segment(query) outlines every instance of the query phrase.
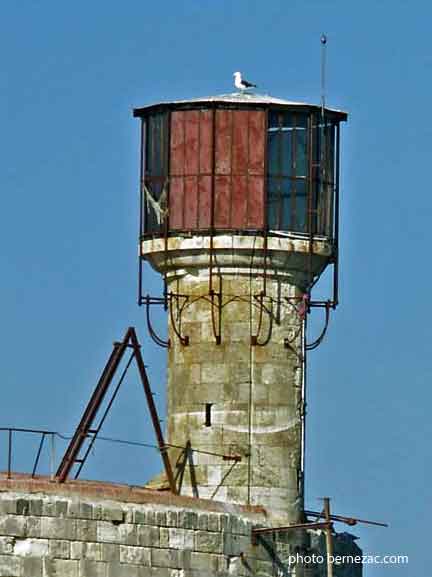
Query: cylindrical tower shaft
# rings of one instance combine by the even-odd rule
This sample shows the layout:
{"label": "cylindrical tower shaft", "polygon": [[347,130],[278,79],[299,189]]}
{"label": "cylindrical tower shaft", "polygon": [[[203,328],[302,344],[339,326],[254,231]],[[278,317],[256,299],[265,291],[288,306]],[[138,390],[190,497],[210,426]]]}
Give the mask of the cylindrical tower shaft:
{"label": "cylindrical tower shaft", "polygon": [[[172,345],[169,352],[168,379],[168,443],[181,446],[188,440],[193,448],[200,449],[192,455],[199,496],[237,503],[258,504],[296,519],[301,507],[301,432],[303,407],[302,390],[302,292],[284,279],[268,278],[264,296],[262,279],[240,274],[220,275],[215,278],[215,295],[208,294],[208,279],[186,274],[183,278],[171,280],[167,287],[173,299],[175,329],[170,323],[170,338]],[[176,329],[189,338],[188,346],[182,345],[176,333]],[[187,491],[192,494],[190,469],[185,477]],[[240,462],[223,459],[222,455],[242,457]]]}

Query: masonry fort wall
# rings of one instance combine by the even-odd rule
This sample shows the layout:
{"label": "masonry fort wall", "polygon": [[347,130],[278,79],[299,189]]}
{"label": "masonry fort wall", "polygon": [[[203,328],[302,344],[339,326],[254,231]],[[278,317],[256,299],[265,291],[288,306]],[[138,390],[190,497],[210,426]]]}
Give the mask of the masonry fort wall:
{"label": "masonry fort wall", "polygon": [[[72,482],[63,486],[44,480],[13,480],[0,481],[0,577],[197,577],[262,576],[294,575],[306,577],[318,575],[319,567],[298,568],[296,573],[288,572],[287,560],[289,555],[302,550],[297,532],[280,534],[278,538],[261,538],[257,545],[252,545],[252,527],[267,525],[265,513],[255,508],[237,507],[225,504],[133,488],[96,483]],[[339,577],[361,577],[361,571],[336,572]]]}

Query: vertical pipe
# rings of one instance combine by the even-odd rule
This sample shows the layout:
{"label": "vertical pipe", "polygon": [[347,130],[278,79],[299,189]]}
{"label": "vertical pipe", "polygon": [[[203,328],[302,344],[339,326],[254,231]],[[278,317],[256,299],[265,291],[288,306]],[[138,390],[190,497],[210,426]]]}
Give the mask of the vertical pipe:
{"label": "vertical pipe", "polygon": [[320,39],[321,43],[321,106],[322,116],[324,116],[325,100],[325,94],[326,72],[326,50],[327,38],[325,34],[322,34]]}
{"label": "vertical pipe", "polygon": [[326,536],[326,542],[327,564],[327,577],[333,577],[333,545],[331,524],[330,505],[330,499],[326,496],[324,499],[324,514],[327,525],[325,530]]}
{"label": "vertical pipe", "polygon": [[306,329],[307,319],[306,313],[303,320],[302,339],[302,379],[301,402],[301,457],[301,461],[300,465],[301,469],[301,485],[300,487],[301,509],[304,510],[305,480],[305,458],[306,436],[306,412],[307,402],[306,398],[307,388],[306,359],[307,352],[306,347]]}
{"label": "vertical pipe", "polygon": [[336,174],[335,185],[335,212],[334,216],[335,220],[334,225],[334,261],[333,274],[334,272],[333,281],[333,308],[337,307],[339,300],[339,205],[340,201],[339,196],[339,189],[340,151],[340,124],[337,122],[336,129],[336,166],[335,170]]}
{"label": "vertical pipe", "polygon": [[142,306],[142,267],[141,244],[144,232],[144,212],[145,202],[143,198],[144,188],[144,165],[145,143],[145,128],[146,124],[143,118],[141,124],[141,142],[140,165],[140,202],[139,231],[139,248],[138,257],[139,261],[138,282],[138,306]]}
{"label": "vertical pipe", "polygon": [[50,474],[51,480],[54,480],[55,468],[55,433],[52,433],[51,436],[50,458]]}
{"label": "vertical pipe", "polygon": [[12,429],[9,429],[8,432],[8,472],[7,476],[9,480],[11,477],[11,472],[12,452]]}

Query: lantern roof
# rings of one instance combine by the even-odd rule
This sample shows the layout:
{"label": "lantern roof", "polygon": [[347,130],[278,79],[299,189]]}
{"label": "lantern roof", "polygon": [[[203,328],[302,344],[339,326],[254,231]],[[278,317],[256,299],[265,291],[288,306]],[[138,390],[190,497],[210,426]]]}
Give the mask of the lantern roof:
{"label": "lantern roof", "polygon": [[[232,93],[189,99],[161,102],[150,104],[139,108],[135,108],[133,112],[136,117],[144,116],[149,113],[158,109],[173,108],[191,108],[198,106],[220,107],[238,105],[243,108],[245,106],[264,108],[268,108],[269,106],[314,109],[318,110],[322,108],[320,105],[283,99],[266,94],[249,93],[245,92],[236,92]],[[348,114],[341,110],[325,107],[326,112],[331,113],[339,117],[339,120],[346,120]]]}

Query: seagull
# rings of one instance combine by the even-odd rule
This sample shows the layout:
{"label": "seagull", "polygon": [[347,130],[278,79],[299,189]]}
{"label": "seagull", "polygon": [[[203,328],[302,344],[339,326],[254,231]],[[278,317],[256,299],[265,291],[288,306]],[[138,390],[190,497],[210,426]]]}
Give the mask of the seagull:
{"label": "seagull", "polygon": [[242,78],[241,72],[236,72],[232,75],[234,76],[234,81],[235,87],[243,92],[245,90],[256,87],[256,85],[249,82],[243,79]]}

